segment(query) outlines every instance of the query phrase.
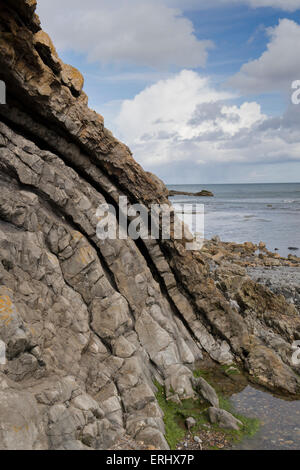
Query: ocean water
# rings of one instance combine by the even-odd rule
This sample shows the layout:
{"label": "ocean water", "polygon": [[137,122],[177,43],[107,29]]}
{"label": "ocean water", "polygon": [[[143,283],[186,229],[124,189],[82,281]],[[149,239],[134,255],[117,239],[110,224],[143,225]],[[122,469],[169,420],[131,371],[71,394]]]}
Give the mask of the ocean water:
{"label": "ocean water", "polygon": [[[269,250],[273,251],[277,248],[282,256],[293,254],[300,256],[300,183],[291,184],[249,184],[217,185],[168,185],[169,190],[186,191],[195,193],[205,189],[214,193],[215,197],[210,198],[183,196],[177,196],[170,198],[175,210],[180,211],[183,204],[187,205],[187,212],[195,204],[204,204],[204,236],[207,240],[218,234],[222,241],[230,241],[241,243],[248,241],[256,243],[262,241],[266,243]],[[187,220],[192,231],[196,231],[191,218]],[[288,247],[298,247],[299,251],[291,251]]]}

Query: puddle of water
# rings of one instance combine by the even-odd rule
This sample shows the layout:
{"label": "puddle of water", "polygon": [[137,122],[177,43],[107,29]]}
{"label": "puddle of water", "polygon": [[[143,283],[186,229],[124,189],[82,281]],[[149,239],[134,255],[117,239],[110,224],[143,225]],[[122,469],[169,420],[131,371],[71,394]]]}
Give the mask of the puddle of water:
{"label": "puddle of water", "polygon": [[234,449],[245,450],[300,450],[300,401],[287,401],[277,398],[270,394],[254,388],[248,385],[243,391],[232,395],[230,399],[236,411],[244,416],[258,418],[262,424],[260,430],[253,438],[245,439],[234,447]]}
{"label": "puddle of water", "polygon": [[221,367],[209,364],[205,367],[199,362],[199,370],[205,370],[206,374],[204,377],[209,381],[214,388],[231,402],[235,411],[240,414],[250,418],[257,418],[260,422],[260,429],[256,435],[251,438],[246,438],[241,442],[235,445],[232,449],[241,450],[300,450],[300,400],[293,401],[283,397],[276,396],[255,385],[251,384],[246,376],[242,373],[229,376],[225,374]]}

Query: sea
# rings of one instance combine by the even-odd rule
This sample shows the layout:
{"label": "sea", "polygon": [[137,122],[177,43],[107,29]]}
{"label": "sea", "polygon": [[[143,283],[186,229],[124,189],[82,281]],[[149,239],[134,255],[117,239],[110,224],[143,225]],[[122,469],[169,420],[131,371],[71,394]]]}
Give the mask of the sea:
{"label": "sea", "polygon": [[[190,213],[185,220],[193,232],[195,231],[194,220],[191,215],[197,211],[200,217],[201,209],[197,210],[196,204],[204,204],[204,239],[210,239],[217,234],[222,241],[229,241],[239,243],[250,241],[255,243],[264,242],[270,251],[277,250],[281,256],[287,256],[292,253],[300,257],[300,183],[255,184],[181,185],[168,185],[168,189],[180,191],[195,193],[205,190],[211,191],[215,197],[174,196],[170,199],[176,211],[180,214],[183,206],[185,212]],[[293,251],[289,248],[299,248]]]}

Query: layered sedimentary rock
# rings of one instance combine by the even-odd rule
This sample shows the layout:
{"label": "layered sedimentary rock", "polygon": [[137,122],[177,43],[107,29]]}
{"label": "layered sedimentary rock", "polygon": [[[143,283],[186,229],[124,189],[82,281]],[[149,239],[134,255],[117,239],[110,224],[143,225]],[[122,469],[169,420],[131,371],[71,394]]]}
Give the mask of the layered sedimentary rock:
{"label": "layered sedimentary rock", "polygon": [[34,0],[0,0],[0,77],[7,87],[7,104],[0,107],[0,338],[6,349],[6,363],[0,366],[0,449],[106,449],[125,434],[136,440],[163,449],[168,447],[164,434],[163,416],[155,397],[155,380],[165,385],[167,398],[179,401],[197,395],[192,371],[205,352],[222,365],[237,361],[262,384],[294,394],[300,393],[299,369],[291,363],[292,343],[300,334],[299,314],[288,303],[249,279],[247,292],[242,286],[236,300],[242,307],[237,309],[229,295],[235,274],[230,275],[226,292],[211,271],[205,254],[185,250],[185,240],[117,239],[100,240],[97,235],[97,208],[106,202],[118,208],[119,196],[127,196],[129,205],[140,202],[147,207],[158,203],[170,206],[167,189],[159,179],[146,172],[136,163],[129,149],[104,128],[104,118],[88,108],[81,74],[71,66],[62,63],[49,37],[41,29]]}

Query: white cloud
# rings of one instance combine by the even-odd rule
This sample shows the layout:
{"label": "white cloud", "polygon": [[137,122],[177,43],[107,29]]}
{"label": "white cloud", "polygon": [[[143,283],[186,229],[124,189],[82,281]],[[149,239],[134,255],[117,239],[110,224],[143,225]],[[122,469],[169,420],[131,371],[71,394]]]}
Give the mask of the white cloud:
{"label": "white cloud", "polygon": [[208,165],[215,163],[277,163],[281,161],[300,161],[300,137],[296,124],[300,116],[300,106],[292,106],[283,117],[269,118],[261,112],[261,106],[255,102],[244,102],[240,106],[232,105],[227,101],[231,96],[213,88],[208,79],[194,72],[185,70],[169,79],[160,81],[140,93],[132,100],[127,100],[123,102],[117,121],[119,135],[133,150],[135,158],[148,169],[158,171],[160,167],[180,163],[184,167],[195,164]]}
{"label": "white cloud", "polygon": [[300,9],[300,0],[248,0],[248,3],[253,7],[269,7],[278,8],[287,11],[295,11],[299,9]]}
{"label": "white cloud", "polygon": [[[251,128],[255,123],[261,122],[266,118],[261,114],[260,107],[257,103],[244,103],[240,107],[227,105],[224,102],[234,96],[227,93],[215,90],[210,84],[209,80],[192,71],[185,70],[167,80],[162,80],[141,92],[132,100],[127,100],[123,102],[117,121],[120,136],[131,146],[140,162],[149,166],[166,163],[175,160],[185,160],[191,158],[195,161],[203,162],[212,158],[218,158],[218,150],[220,137],[225,141],[232,138],[242,130]],[[193,147],[192,155],[189,149]]]}
{"label": "white cloud", "polygon": [[240,5],[247,5],[253,8],[270,7],[280,9],[286,11],[295,11],[300,9],[300,0],[208,0],[162,0],[165,4],[184,9],[188,9],[195,10],[212,8],[225,6]]}
{"label": "white cloud", "polygon": [[212,45],[211,41],[199,41],[194,34],[193,22],[182,16],[180,10],[166,6],[163,2],[155,0],[87,0],[83,2],[79,0],[40,0],[38,4],[38,11],[44,28],[51,36],[57,47],[62,50],[70,49],[87,55],[89,60],[103,63],[122,64],[130,64],[165,68],[173,65],[181,67],[193,67],[204,66],[207,58],[207,51]]}
{"label": "white cloud", "polygon": [[247,4],[252,7],[271,6],[290,11],[300,8],[300,0],[212,0],[208,2],[203,0],[109,0],[62,0],[38,0],[38,14],[40,15],[43,27],[50,34],[59,50],[70,50],[87,55],[89,60],[106,64],[129,64],[165,68],[173,66],[194,68],[205,65],[209,48],[214,44],[210,40],[197,40],[192,22],[183,15],[183,11],[189,9],[206,9],[214,7]]}
{"label": "white cloud", "polygon": [[282,19],[276,27],[267,29],[270,40],[265,51],[259,59],[244,64],[239,72],[229,80],[229,84],[243,92],[252,92],[256,93],[261,92],[271,92],[281,90],[289,93],[291,89],[291,85],[294,80],[300,79],[300,64],[298,56],[297,48],[300,43],[300,25],[293,21],[286,19]]}
{"label": "white cloud", "polygon": [[144,90],[133,99],[124,101],[119,115],[116,122],[122,137],[135,149],[142,162],[150,165],[155,162],[164,163],[170,159],[181,159],[180,142],[191,139],[197,136],[199,131],[190,121],[200,104],[214,103],[232,97],[228,93],[218,92],[211,87],[207,79],[192,71],[184,70],[175,76],[166,80],[162,80]]}
{"label": "white cloud", "polygon": [[150,134],[154,136],[159,133],[177,132],[181,138],[192,138],[195,132],[192,127],[187,125],[197,107],[201,103],[211,103],[231,97],[230,93],[218,92],[211,88],[207,79],[192,71],[184,70],[182,72],[166,80],[160,80],[155,84],[145,89],[132,100],[125,100],[122,105],[121,111],[117,121],[122,129],[124,135],[131,140],[139,139],[146,135]]}

